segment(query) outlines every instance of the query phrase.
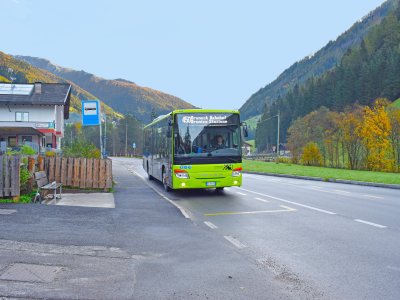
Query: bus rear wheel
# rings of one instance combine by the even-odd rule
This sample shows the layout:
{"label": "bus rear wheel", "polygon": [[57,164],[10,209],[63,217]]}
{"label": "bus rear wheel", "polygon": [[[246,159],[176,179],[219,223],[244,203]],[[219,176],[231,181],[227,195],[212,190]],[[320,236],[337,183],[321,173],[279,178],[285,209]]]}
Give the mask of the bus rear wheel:
{"label": "bus rear wheel", "polygon": [[168,185],[167,180],[167,176],[165,171],[163,168],[162,174],[162,178],[164,189],[166,192],[170,192],[171,190],[171,189]]}
{"label": "bus rear wheel", "polygon": [[223,191],[224,187],[218,187],[217,186],[216,191],[219,192]]}

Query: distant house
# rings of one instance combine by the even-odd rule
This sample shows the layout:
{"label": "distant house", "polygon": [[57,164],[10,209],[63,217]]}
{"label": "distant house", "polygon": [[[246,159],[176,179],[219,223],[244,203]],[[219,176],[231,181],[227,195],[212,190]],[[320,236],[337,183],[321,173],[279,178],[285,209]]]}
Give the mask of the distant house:
{"label": "distant house", "polygon": [[242,154],[247,156],[251,154],[252,144],[249,143],[245,141],[243,141],[242,146]]}
{"label": "distant house", "polygon": [[69,113],[71,89],[71,84],[55,83],[37,83],[31,84],[22,84],[0,83],[0,145],[3,152],[6,147],[16,147],[27,143],[37,150],[39,150],[43,147],[58,149],[61,147],[61,140],[64,136],[64,120],[69,118]]}

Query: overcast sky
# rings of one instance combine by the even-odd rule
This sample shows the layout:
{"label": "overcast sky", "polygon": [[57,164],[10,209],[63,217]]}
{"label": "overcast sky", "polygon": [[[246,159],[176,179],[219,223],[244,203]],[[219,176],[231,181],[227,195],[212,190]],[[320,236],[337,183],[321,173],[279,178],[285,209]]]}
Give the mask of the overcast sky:
{"label": "overcast sky", "polygon": [[379,0],[338,0],[332,1],[310,0],[260,0],[256,1],[214,0],[172,0],[146,1],[98,0],[0,0],[1,23],[2,27],[0,50],[7,53],[34,56],[45,58],[59,65],[89,72],[108,79],[122,78],[175,95],[199,107],[237,109],[257,90],[273,80],[283,71],[296,61],[316,51],[345,31],[355,22],[385,1]]}

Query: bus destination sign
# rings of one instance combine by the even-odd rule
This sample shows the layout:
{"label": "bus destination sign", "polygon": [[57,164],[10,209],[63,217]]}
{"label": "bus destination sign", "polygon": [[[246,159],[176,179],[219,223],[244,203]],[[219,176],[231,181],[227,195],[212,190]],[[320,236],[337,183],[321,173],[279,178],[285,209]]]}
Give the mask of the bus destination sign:
{"label": "bus destination sign", "polygon": [[217,114],[209,115],[203,115],[205,114],[198,115],[194,114],[192,115],[187,115],[182,117],[182,122],[185,124],[201,125],[214,124],[227,124],[228,120],[227,119],[228,115],[215,115]]}

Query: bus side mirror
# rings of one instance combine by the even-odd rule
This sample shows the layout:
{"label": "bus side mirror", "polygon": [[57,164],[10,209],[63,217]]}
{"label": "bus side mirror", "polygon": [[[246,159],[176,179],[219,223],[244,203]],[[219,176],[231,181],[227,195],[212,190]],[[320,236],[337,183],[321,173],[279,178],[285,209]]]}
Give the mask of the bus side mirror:
{"label": "bus side mirror", "polygon": [[167,129],[167,138],[171,138],[172,136],[172,125],[171,121],[169,121]]}
{"label": "bus side mirror", "polygon": [[244,122],[242,122],[241,125],[243,131],[243,135],[244,137],[248,137],[248,133],[247,124]]}

